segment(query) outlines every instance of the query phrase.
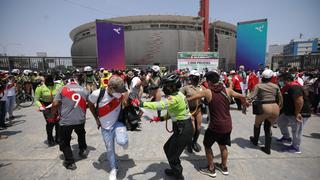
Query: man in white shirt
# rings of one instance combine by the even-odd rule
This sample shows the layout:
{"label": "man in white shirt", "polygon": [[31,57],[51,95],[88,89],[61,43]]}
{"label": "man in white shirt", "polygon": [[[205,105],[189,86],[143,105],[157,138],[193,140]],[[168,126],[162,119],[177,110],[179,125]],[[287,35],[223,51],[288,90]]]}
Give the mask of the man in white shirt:
{"label": "man in white shirt", "polygon": [[[8,82],[6,87],[7,89],[7,100],[6,105],[7,111],[9,115],[9,119],[11,122],[14,118],[13,113],[14,106],[16,102],[16,86],[15,77],[13,76],[9,76],[8,78]],[[12,122],[11,123],[12,125]]]}
{"label": "man in white shirt", "polygon": [[[114,77],[110,78],[107,89],[101,88],[92,92],[92,93],[89,97],[89,103],[90,110],[94,116],[99,130],[101,126],[101,133],[105,143],[106,149],[107,158],[110,164],[111,169],[109,179],[112,180],[116,180],[118,168],[116,163],[115,146],[115,140],[120,145],[127,148],[128,142],[128,137],[126,127],[122,122],[118,121],[119,116],[121,109],[121,102],[125,99],[123,94],[127,92],[124,82],[120,77]],[[97,107],[94,106],[97,104]]]}

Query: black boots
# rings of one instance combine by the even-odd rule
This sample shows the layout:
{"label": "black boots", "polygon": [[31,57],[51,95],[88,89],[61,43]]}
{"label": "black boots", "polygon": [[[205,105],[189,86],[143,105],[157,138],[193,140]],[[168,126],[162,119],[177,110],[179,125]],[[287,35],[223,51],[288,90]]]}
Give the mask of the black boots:
{"label": "black boots", "polygon": [[253,145],[257,146],[258,144],[258,142],[260,134],[260,126],[258,127],[254,126],[254,136],[250,136],[250,141],[251,141]]}
{"label": "black boots", "polygon": [[265,147],[261,147],[261,150],[267,154],[271,154],[271,149],[270,151],[271,147],[272,134],[271,129],[271,123],[269,121],[265,121],[264,123],[265,139]]}

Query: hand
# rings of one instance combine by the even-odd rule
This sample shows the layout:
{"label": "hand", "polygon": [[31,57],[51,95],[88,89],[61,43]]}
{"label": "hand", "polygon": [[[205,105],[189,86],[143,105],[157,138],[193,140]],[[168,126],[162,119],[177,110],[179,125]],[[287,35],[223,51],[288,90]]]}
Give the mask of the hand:
{"label": "hand", "polygon": [[296,115],[296,120],[301,123],[302,121],[302,117],[300,113]]}
{"label": "hand", "polygon": [[159,117],[154,117],[150,120],[150,124],[152,122],[157,122],[161,121],[161,118]]}
{"label": "hand", "polygon": [[45,111],[47,109],[43,106],[41,106],[40,108],[39,106],[39,111]]}
{"label": "hand", "polygon": [[141,101],[140,100],[136,98],[137,99],[132,99],[131,104],[132,106],[136,107],[140,107],[141,103]]}

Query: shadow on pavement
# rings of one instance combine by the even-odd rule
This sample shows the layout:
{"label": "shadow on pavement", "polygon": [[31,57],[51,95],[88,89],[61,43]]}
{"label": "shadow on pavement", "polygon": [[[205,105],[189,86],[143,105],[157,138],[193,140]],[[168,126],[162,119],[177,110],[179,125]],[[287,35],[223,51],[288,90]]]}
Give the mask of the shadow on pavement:
{"label": "shadow on pavement", "polygon": [[22,133],[22,131],[11,131],[3,130],[5,131],[1,131],[0,134],[0,135],[4,135],[9,136],[15,135],[19,133]]}
{"label": "shadow on pavement", "polygon": [[10,127],[12,126],[16,126],[22,124],[26,122],[26,120],[12,120],[11,123],[9,119]]}
{"label": "shadow on pavement", "polygon": [[[169,164],[162,162],[158,163],[156,163],[150,164],[144,171],[137,173],[131,174],[126,178],[130,180],[138,179],[142,179],[143,178],[138,176],[140,175],[144,175],[150,173],[154,173],[156,174],[152,177],[147,179],[152,180],[161,180],[159,179],[169,180],[174,179],[165,175],[164,170],[167,168],[169,168]],[[137,176],[139,177],[134,177]]]}
{"label": "shadow on pavement", "polygon": [[320,139],[320,133],[311,133],[310,136],[304,135],[302,136],[310,138]]}
{"label": "shadow on pavement", "polygon": [[247,139],[240,137],[241,138],[236,138],[231,141],[231,144],[236,144],[243,149],[249,148],[254,149],[258,149],[257,146],[254,146],[249,139]]}
{"label": "shadow on pavement", "polygon": [[9,166],[13,163],[0,163],[0,168],[8,166]]}
{"label": "shadow on pavement", "polygon": [[[119,170],[118,171],[118,179],[124,179],[126,176],[127,171],[131,168],[136,166],[136,165],[133,159],[129,158],[128,154],[126,154],[122,156],[117,156],[116,154],[116,158]],[[99,156],[98,161],[92,163],[93,166],[98,170],[103,170],[107,172],[108,174],[111,170],[106,156],[106,151]]]}

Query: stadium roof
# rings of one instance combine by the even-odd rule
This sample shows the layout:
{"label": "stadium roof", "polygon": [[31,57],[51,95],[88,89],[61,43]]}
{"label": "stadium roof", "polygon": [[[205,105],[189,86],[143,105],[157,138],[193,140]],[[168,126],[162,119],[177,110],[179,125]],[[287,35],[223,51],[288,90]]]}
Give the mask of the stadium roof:
{"label": "stadium roof", "polygon": [[[102,21],[107,21],[122,24],[127,24],[132,23],[130,24],[139,23],[150,23],[154,22],[161,23],[161,22],[166,23],[174,23],[193,24],[197,24],[195,23],[201,24],[202,22],[202,17],[187,16],[171,15],[143,15],[139,16],[130,16],[118,17],[112,18],[102,19]],[[95,26],[95,21],[84,24],[83,24],[73,29],[70,33],[70,37],[72,40],[74,36],[79,33],[86,29],[94,28]]]}

